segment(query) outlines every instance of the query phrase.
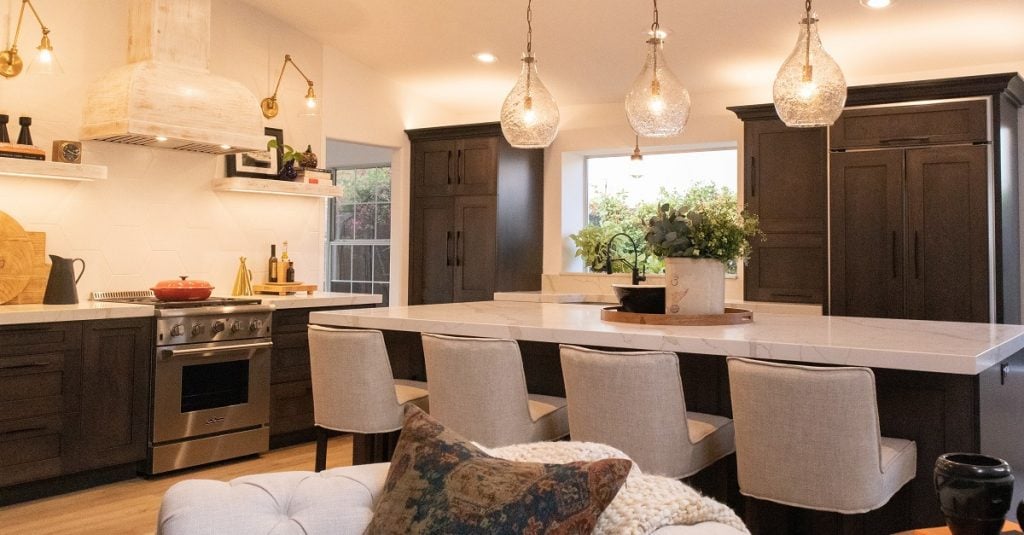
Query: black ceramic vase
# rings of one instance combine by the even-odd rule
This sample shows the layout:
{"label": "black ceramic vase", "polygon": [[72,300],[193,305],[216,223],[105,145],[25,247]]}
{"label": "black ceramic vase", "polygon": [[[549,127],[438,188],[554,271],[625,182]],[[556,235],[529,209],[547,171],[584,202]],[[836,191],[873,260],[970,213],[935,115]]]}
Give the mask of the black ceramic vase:
{"label": "black ceramic vase", "polygon": [[295,162],[292,160],[288,160],[284,165],[280,171],[278,177],[281,180],[291,181],[297,179],[297,171],[295,168]]}
{"label": "black ceramic vase", "polygon": [[1004,460],[979,454],[963,453],[947,453],[937,459],[934,471],[934,482],[942,511],[952,535],[998,535],[1004,523],[1005,516],[1011,505],[1014,479],[1009,464]]}

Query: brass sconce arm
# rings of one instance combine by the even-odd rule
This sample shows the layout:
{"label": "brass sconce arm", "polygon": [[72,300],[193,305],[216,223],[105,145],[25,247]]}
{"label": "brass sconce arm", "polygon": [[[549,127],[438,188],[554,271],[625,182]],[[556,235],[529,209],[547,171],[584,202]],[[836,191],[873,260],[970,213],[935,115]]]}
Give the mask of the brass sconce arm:
{"label": "brass sconce arm", "polygon": [[277,98],[278,91],[286,69],[289,64],[301,75],[308,85],[306,96],[307,106],[311,109],[315,108],[317,98],[314,89],[314,83],[297,65],[292,59],[290,55],[286,53],[273,93],[270,97],[264,98],[261,102],[261,107],[264,117],[271,118],[278,116],[279,108]]}
{"label": "brass sconce arm", "polygon": [[23,21],[26,5],[28,7],[41,28],[42,36],[39,47],[36,48],[41,52],[52,53],[52,45],[49,36],[50,31],[44,23],[30,0],[22,0],[22,4],[20,10],[14,38],[10,48],[0,52],[0,75],[9,78],[16,76],[22,72],[24,66],[22,58],[18,53],[18,42]]}

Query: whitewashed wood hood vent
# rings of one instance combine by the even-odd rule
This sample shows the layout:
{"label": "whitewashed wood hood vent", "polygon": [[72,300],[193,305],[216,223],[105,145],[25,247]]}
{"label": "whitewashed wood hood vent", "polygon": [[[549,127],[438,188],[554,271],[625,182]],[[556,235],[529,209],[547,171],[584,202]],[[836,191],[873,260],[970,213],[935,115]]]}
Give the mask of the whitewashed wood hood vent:
{"label": "whitewashed wood hood vent", "polygon": [[216,154],[266,149],[263,122],[258,100],[246,87],[235,81],[209,73],[211,2],[207,0],[129,0],[129,64],[105,74],[91,85],[87,95],[81,137],[85,139]]}

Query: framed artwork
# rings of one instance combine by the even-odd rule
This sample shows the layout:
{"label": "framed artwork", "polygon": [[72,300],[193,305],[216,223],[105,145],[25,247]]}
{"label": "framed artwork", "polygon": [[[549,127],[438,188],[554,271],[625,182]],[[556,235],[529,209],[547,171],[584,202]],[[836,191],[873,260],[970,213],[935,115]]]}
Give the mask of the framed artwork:
{"label": "framed artwork", "polygon": [[271,179],[277,178],[283,158],[283,130],[275,128],[265,127],[266,142],[272,139],[277,139],[277,150],[253,151],[226,155],[226,176],[231,177],[266,178]]}

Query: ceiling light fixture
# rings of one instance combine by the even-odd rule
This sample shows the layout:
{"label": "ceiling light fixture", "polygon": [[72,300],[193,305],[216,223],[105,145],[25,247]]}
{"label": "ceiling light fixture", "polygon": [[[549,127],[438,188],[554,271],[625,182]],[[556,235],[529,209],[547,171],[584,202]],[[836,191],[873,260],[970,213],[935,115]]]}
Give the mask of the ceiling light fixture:
{"label": "ceiling light fixture", "polygon": [[29,73],[34,74],[61,74],[63,70],[54,54],[49,35],[50,31],[42,21],[30,0],[23,0],[20,10],[13,43],[9,49],[0,52],[0,75],[9,78],[15,77],[23,71],[23,61],[18,52],[17,46],[26,6],[28,7],[40,26],[42,34],[40,44],[37,48],[39,54],[29,67]]}
{"label": "ceiling light fixture", "polygon": [[544,148],[549,146],[557,134],[560,118],[559,110],[553,97],[541,81],[537,72],[536,60],[532,52],[532,0],[528,0],[527,15],[527,46],[522,58],[523,65],[517,82],[504,101],[500,113],[500,123],[504,137],[514,148]]}
{"label": "ceiling light fixture", "polygon": [[800,22],[801,30],[795,48],[779,70],[773,86],[773,99],[777,113],[788,127],[819,127],[832,125],[842,112],[847,96],[847,86],[844,76],[837,63],[822,47],[816,24],[818,20],[811,13],[811,0],[805,0],[805,18]]}
{"label": "ceiling light fixture", "polygon": [[669,69],[663,53],[663,47],[666,33],[660,29],[657,0],[654,0],[654,20],[649,33],[647,57],[640,73],[633,83],[626,97],[625,106],[628,120],[636,134],[648,137],[665,137],[675,135],[681,132],[687,123],[691,103],[689,94],[677,77]]}
{"label": "ceiling light fixture", "polygon": [[308,85],[308,89],[305,98],[305,104],[302,116],[317,116],[319,113],[319,100],[314,91],[314,84],[293,61],[290,55],[286,54],[273,94],[269,97],[265,98],[261,101],[261,107],[264,117],[269,118],[277,117],[279,110],[277,99],[277,94],[286,68],[290,63],[295,69],[304,79]]}
{"label": "ceiling light fixture", "polygon": [[895,3],[896,0],[860,0],[860,2],[863,6],[874,9],[882,9],[890,6]]}
{"label": "ceiling light fixture", "polygon": [[635,179],[639,179],[643,177],[644,173],[644,169],[643,156],[639,148],[639,135],[635,135],[635,146],[628,165],[628,171],[630,176]]}
{"label": "ceiling light fixture", "polygon": [[474,58],[480,62],[489,64],[496,62],[498,58],[494,54],[486,52],[482,52],[474,55]]}

